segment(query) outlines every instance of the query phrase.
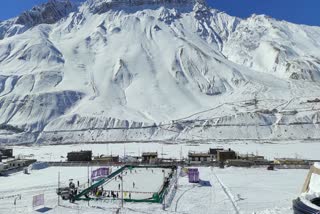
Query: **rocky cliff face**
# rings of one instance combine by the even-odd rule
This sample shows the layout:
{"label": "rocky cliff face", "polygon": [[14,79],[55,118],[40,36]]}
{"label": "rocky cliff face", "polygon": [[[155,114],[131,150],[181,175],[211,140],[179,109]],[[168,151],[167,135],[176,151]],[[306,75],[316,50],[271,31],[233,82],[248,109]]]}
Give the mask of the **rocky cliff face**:
{"label": "rocky cliff face", "polygon": [[35,7],[31,10],[23,13],[16,19],[15,24],[17,24],[24,25],[29,27],[34,26],[41,24],[51,24],[55,23],[59,20],[67,15],[73,8],[72,4],[68,1],[63,1],[51,0],[46,3],[38,7]]}
{"label": "rocky cliff face", "polygon": [[75,3],[55,0],[34,8],[18,17],[0,23],[0,142],[52,142],[56,143],[90,141],[119,141],[179,139],[308,139],[317,139],[320,89],[319,84],[320,64],[319,43],[320,28],[297,25],[262,16],[253,16],[245,20],[240,19],[208,7],[203,1],[183,0],[125,0],[121,1],[91,0]]}

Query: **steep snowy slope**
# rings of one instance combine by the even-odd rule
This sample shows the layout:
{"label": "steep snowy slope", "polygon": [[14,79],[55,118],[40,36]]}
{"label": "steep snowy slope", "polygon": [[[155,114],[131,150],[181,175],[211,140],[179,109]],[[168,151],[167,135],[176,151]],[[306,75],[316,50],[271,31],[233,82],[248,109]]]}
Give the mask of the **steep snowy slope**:
{"label": "steep snowy slope", "polygon": [[223,52],[228,58],[228,59],[240,64],[243,64],[253,69],[263,72],[267,72],[281,77],[293,79],[300,79],[312,81],[319,81],[320,75],[320,54],[319,50],[320,46],[320,36],[319,27],[312,27],[292,24],[282,21],[278,21],[266,16],[260,15],[254,15],[246,20],[241,21],[225,45]]}
{"label": "steep snowy slope", "polygon": [[[316,133],[319,105],[315,98],[320,96],[319,83],[319,40],[320,28],[295,25],[261,16],[254,16],[244,21],[210,8],[201,0],[90,0],[79,3],[53,0],[13,19],[0,23],[1,38],[0,43],[0,125],[0,141],[5,142],[36,142],[124,141],[143,140],[227,138],[241,139],[319,138]],[[281,129],[294,130],[288,134]]]}

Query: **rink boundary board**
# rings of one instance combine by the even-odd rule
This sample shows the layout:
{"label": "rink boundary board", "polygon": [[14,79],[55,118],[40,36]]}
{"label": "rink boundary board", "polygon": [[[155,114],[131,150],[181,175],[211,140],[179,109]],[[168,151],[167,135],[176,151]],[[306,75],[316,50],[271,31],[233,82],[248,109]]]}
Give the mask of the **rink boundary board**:
{"label": "rink boundary board", "polygon": [[[174,170],[177,170],[177,166],[169,165],[170,166],[144,165],[138,165],[140,166],[132,165],[124,165],[124,166],[97,182],[92,185],[73,197],[73,200],[83,200],[87,201],[94,200],[104,200],[106,199],[98,198],[92,198],[87,195],[94,189],[102,185],[111,179],[120,174],[125,170],[127,169],[142,168],[154,168],[169,169],[169,168],[173,170],[169,175],[169,179],[171,179],[173,174]],[[158,203],[162,203],[165,193],[165,192],[168,187],[168,185],[164,184],[162,188],[158,193],[154,193],[152,197],[151,198],[141,199],[123,199],[124,201],[129,202],[141,202]]]}

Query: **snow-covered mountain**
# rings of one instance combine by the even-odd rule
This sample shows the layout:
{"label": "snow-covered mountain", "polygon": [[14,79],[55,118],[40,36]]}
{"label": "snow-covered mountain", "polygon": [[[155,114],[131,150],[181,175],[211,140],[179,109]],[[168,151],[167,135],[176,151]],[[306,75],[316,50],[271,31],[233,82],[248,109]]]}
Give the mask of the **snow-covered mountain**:
{"label": "snow-covered mountain", "polygon": [[20,143],[31,142],[47,142],[52,143],[157,140],[253,139],[320,139],[319,125],[320,117],[320,27],[301,26],[260,15],[254,15],[247,19],[240,19],[209,7],[204,0],[102,0],[72,1],[52,0],[25,12],[16,18],[0,22],[0,142]]}

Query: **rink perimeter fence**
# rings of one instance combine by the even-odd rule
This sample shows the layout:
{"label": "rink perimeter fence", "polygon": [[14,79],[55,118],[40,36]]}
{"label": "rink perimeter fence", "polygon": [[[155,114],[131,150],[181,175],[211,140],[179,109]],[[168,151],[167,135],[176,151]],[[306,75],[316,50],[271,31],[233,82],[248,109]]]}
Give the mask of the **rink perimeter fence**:
{"label": "rink perimeter fence", "polygon": [[[126,165],[115,171],[109,175],[80,192],[78,195],[74,196],[74,200],[83,200],[87,201],[94,200],[98,201],[101,200],[107,200],[103,198],[95,198],[89,197],[90,192],[95,189],[107,183],[116,176],[120,174],[125,170],[127,169],[131,170],[135,168],[159,168],[163,169],[168,168],[172,169],[172,171],[169,176],[168,181],[170,182],[164,182],[160,188],[160,191],[153,194],[151,198],[141,199],[132,199],[124,198],[123,200],[126,202],[136,202],[161,203],[164,201],[169,201],[169,205],[173,199],[176,190],[175,189],[175,185],[177,181],[177,172],[178,168],[175,166],[149,166],[151,165],[143,166],[141,165],[139,166]],[[142,193],[146,193],[144,192],[139,192]]]}

